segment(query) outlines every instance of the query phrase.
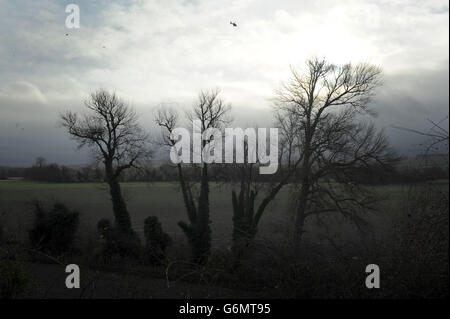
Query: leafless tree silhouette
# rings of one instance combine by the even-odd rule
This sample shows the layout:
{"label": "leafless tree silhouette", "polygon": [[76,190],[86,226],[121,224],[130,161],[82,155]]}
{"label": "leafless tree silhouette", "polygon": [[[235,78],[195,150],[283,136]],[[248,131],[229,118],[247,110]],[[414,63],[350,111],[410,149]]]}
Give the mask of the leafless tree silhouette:
{"label": "leafless tree silhouette", "polygon": [[288,168],[294,163],[298,163],[298,168],[295,173],[293,191],[295,203],[295,222],[296,244],[300,243],[304,230],[305,220],[312,215],[320,219],[320,214],[339,212],[360,227],[365,224],[361,213],[374,209],[377,199],[375,194],[354,181],[350,173],[356,169],[370,169],[374,165],[388,167],[395,158],[382,131],[377,131],[374,125],[363,121],[362,115],[374,113],[369,109],[369,103],[374,94],[375,88],[381,84],[380,68],[367,64],[352,65],[348,64],[338,66],[316,58],[307,61],[305,72],[292,68],[292,78],[277,91],[275,105],[279,126],[284,134],[284,149],[290,150],[284,160]]}
{"label": "leafless tree silhouette", "polygon": [[[288,165],[280,166],[278,172],[267,181],[262,179],[258,174],[258,168],[261,163],[248,163],[248,143],[244,140],[244,163],[240,164],[234,164],[230,172],[232,181],[237,180],[238,188],[232,191],[233,223],[232,246],[232,250],[235,260],[234,267],[238,267],[241,259],[244,255],[247,249],[252,243],[258,231],[258,226],[265,211],[268,206],[276,197],[282,188],[290,182],[300,161],[299,159],[290,161]],[[293,148],[286,145],[289,143],[289,137],[293,134],[286,128],[281,130],[279,161],[281,163],[283,156],[292,157]]]}
{"label": "leafless tree silhouette", "polygon": [[[197,200],[194,199],[192,184],[185,180],[182,163],[177,164],[180,185],[189,221],[189,224],[183,221],[178,223],[188,238],[192,251],[194,262],[201,264],[206,262],[210,253],[211,243],[210,217],[209,200],[209,179],[208,168],[209,164],[202,162],[201,167],[200,189]],[[200,124],[199,129],[203,132],[210,128],[214,128],[223,129],[225,124],[230,121],[229,114],[231,106],[225,103],[219,96],[221,90],[215,89],[200,92],[199,97],[191,112],[187,112],[187,118],[191,121],[198,120]],[[178,115],[174,109],[163,108],[158,111],[156,117],[156,123],[164,129],[163,140],[167,146],[173,146],[176,141],[172,140],[170,136],[178,121]],[[202,140],[202,150],[211,140],[211,138]]]}
{"label": "leafless tree silhouette", "polygon": [[116,225],[119,231],[123,233],[132,233],[130,216],[119,185],[119,177],[124,170],[137,166],[140,161],[150,155],[148,144],[148,137],[139,124],[136,112],[113,93],[113,94],[101,89],[90,95],[89,99],[85,103],[88,113],[79,114],[69,111],[61,114],[61,122],[73,139],[78,142],[78,147],[89,147],[94,153],[96,157],[104,163],[106,179],[108,184],[112,202]]}

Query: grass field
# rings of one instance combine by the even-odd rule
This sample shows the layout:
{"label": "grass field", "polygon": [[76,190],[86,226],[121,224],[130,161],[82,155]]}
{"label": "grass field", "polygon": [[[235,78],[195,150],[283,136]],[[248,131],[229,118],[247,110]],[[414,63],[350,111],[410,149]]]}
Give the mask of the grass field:
{"label": "grass field", "polygon": [[[64,267],[57,264],[48,264],[48,257],[23,254],[28,231],[33,220],[32,200],[40,200],[46,202],[61,201],[71,209],[81,212],[77,246],[81,254],[68,257],[82,266],[84,278],[92,278],[96,285],[85,284],[85,298],[101,297],[128,298],[170,298],[189,297],[206,298],[231,296],[235,298],[244,297],[300,297],[323,296],[359,298],[375,296],[361,285],[366,265],[375,261],[384,270],[385,288],[379,296],[428,296],[448,294],[448,290],[443,283],[448,282],[448,274],[437,268],[436,276],[427,273],[432,261],[444,266],[449,260],[436,259],[434,254],[422,264],[418,261],[424,254],[429,257],[429,245],[423,247],[423,236],[416,241],[407,239],[407,247],[399,246],[399,236],[408,235],[398,225],[411,226],[411,220],[404,206],[415,202],[407,200],[409,194],[417,194],[423,189],[410,185],[396,185],[374,186],[375,190],[385,198],[379,205],[379,211],[366,217],[372,227],[366,229],[363,236],[343,218],[332,215],[323,219],[325,227],[318,227],[313,217],[305,226],[305,249],[300,257],[292,253],[290,244],[280,240],[290,239],[288,231],[292,222],[289,206],[289,191],[286,187],[267,209],[259,227],[258,241],[238,272],[233,274],[227,271],[231,255],[224,248],[230,246],[232,229],[231,184],[211,184],[210,200],[213,244],[211,263],[207,268],[188,268],[183,262],[189,259],[189,251],[185,236],[176,224],[180,220],[187,220],[180,192],[176,183],[123,183],[122,187],[131,214],[133,226],[143,240],[143,221],[148,216],[157,215],[174,241],[168,252],[168,260],[182,262],[170,268],[171,287],[167,285],[166,268],[130,263],[126,260],[119,259],[109,264],[102,262],[98,250],[100,242],[96,233],[96,223],[101,218],[113,219],[112,210],[106,186],[102,184],[55,184],[20,181],[0,181],[0,220],[6,227],[7,238],[19,240],[12,242],[23,265],[26,277],[32,284],[27,296],[34,298],[78,298],[80,294],[67,290],[63,284]],[[433,182],[441,189],[448,193],[448,181]],[[412,270],[410,261],[419,267]],[[422,233],[413,232],[414,238]],[[424,286],[431,288],[422,293]]]}
{"label": "grass field", "polygon": [[[33,200],[41,200],[46,202],[61,201],[65,203],[71,208],[80,212],[81,231],[94,232],[96,223],[100,218],[108,218],[113,219],[111,204],[106,186],[102,184],[60,184],[38,183],[19,181],[0,181],[0,212],[3,212],[9,229],[24,236],[32,220],[32,209],[31,204]],[[143,229],[143,222],[146,217],[153,215],[158,216],[162,223],[165,230],[175,238],[184,236],[177,225],[178,221],[185,220],[186,216],[180,192],[176,183],[123,183],[122,187],[130,212],[134,229],[141,233]],[[227,185],[211,185],[211,211],[212,229],[215,242],[227,242],[231,236],[231,220],[232,216],[231,201],[231,187]],[[263,224],[270,227],[270,223],[276,223],[283,219],[280,215],[286,216],[286,210],[281,204],[286,194],[281,194],[280,199],[269,208]]]}
{"label": "grass field", "polygon": [[[102,184],[60,184],[38,183],[22,181],[0,181],[0,210],[7,227],[6,232],[24,238],[32,220],[32,208],[30,204],[34,200],[40,200],[49,202],[57,200],[66,203],[71,209],[80,211],[80,234],[94,234],[96,222],[101,218],[108,218],[113,219],[111,205],[106,186]],[[125,183],[121,185],[131,214],[133,226],[142,236],[143,222],[146,217],[153,215],[158,216],[162,223],[164,228],[176,240],[186,240],[177,225],[178,221],[187,219],[180,192],[176,183],[156,182],[158,183]],[[217,184],[211,184],[211,212],[213,244],[221,246],[230,244],[232,226],[231,185]],[[369,217],[378,233],[385,231],[392,223],[401,210],[406,195],[411,185],[390,185],[386,186],[376,186],[377,191],[386,198],[380,205],[379,213]],[[264,213],[260,227],[260,235],[267,237],[285,234],[286,224],[290,222],[289,217],[288,192],[286,187]],[[343,220],[335,219],[331,224],[334,229],[343,234],[349,235],[352,230]],[[310,225],[308,231],[310,235],[316,232],[314,226]],[[448,187],[448,181],[441,181],[443,187]]]}

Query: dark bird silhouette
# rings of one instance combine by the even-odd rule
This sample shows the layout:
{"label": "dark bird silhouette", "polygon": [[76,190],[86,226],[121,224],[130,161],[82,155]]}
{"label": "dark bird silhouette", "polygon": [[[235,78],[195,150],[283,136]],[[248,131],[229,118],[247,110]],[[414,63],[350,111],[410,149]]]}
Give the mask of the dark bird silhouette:
{"label": "dark bird silhouette", "polygon": [[65,36],[69,36],[68,32],[67,34],[66,32]]}
{"label": "dark bird silhouette", "polygon": [[230,23],[232,26],[237,27],[237,24],[234,22],[230,21]]}

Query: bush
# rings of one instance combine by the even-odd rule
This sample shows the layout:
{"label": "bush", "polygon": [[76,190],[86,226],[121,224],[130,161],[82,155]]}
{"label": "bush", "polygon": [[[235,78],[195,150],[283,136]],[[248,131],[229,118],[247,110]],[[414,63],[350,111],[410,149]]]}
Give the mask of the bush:
{"label": "bush", "polygon": [[63,204],[59,203],[55,203],[52,209],[48,212],[45,210],[40,202],[34,202],[34,208],[35,218],[33,227],[29,231],[29,237],[31,245],[34,249],[47,253],[54,257],[60,256],[64,254],[72,252],[74,248],[75,235],[79,225],[79,212],[72,212]]}
{"label": "bush", "polygon": [[21,264],[16,261],[7,260],[0,263],[0,299],[13,299],[18,298],[25,297],[28,291],[29,287],[30,281],[27,275],[23,269]]}
{"label": "bush", "polygon": [[12,250],[8,247],[0,246],[0,299],[11,299],[27,297],[30,287],[31,281],[29,276],[23,268],[23,264],[17,260],[18,256],[14,254]]}
{"label": "bush", "polygon": [[7,214],[4,212],[0,212],[0,244],[7,242],[9,238],[7,238],[6,233],[6,226]]}
{"label": "bush", "polygon": [[410,188],[410,192],[404,202],[407,221],[401,219],[395,226],[396,235],[394,255],[390,262],[395,278],[400,282],[397,294],[417,298],[430,297],[435,298],[448,297],[449,279],[449,197],[448,190],[437,184],[428,183]]}
{"label": "bush", "polygon": [[4,239],[4,228],[3,221],[1,219],[1,215],[0,217],[0,243],[2,243]]}
{"label": "bush", "polygon": [[166,248],[171,244],[171,239],[169,235],[163,231],[162,226],[160,222],[156,216],[150,216],[145,219],[144,224],[144,231],[146,239],[146,257],[150,263],[155,264],[160,264],[164,262],[166,258]]}
{"label": "bush", "polygon": [[140,255],[140,240],[138,236],[135,232],[125,234],[119,231],[114,227],[112,225],[110,221],[106,219],[101,219],[97,224],[97,230],[101,239],[104,241],[103,244],[102,253],[105,262],[115,256],[119,256],[125,258],[130,257],[134,259],[139,259]]}

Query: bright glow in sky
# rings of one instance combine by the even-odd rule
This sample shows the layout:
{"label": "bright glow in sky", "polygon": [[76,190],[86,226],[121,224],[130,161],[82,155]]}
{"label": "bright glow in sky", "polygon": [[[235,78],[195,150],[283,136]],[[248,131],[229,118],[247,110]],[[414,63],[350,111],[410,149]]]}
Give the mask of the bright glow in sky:
{"label": "bright glow in sky", "polygon": [[[245,122],[267,120],[274,89],[289,76],[289,65],[302,65],[305,59],[314,55],[336,63],[365,61],[382,66],[386,80],[378,102],[381,125],[421,124],[429,117],[441,117],[448,114],[448,62],[448,0],[408,1],[369,1],[352,0],[284,1],[254,0],[219,1],[204,0],[186,1],[179,0],[153,1],[61,1],[53,0],[27,1],[0,0],[0,115],[0,165],[32,161],[35,156],[43,155],[54,161],[71,162],[74,144],[67,145],[67,137],[56,127],[58,110],[79,107],[89,92],[100,87],[114,90],[137,108],[145,120],[150,121],[151,108],[162,101],[174,101],[185,107],[190,106],[201,88],[220,87],[225,98],[233,104],[237,119]],[[71,2],[78,4],[81,11],[81,29],[65,29],[65,6]],[[230,19],[238,24],[237,28],[230,26]]]}

